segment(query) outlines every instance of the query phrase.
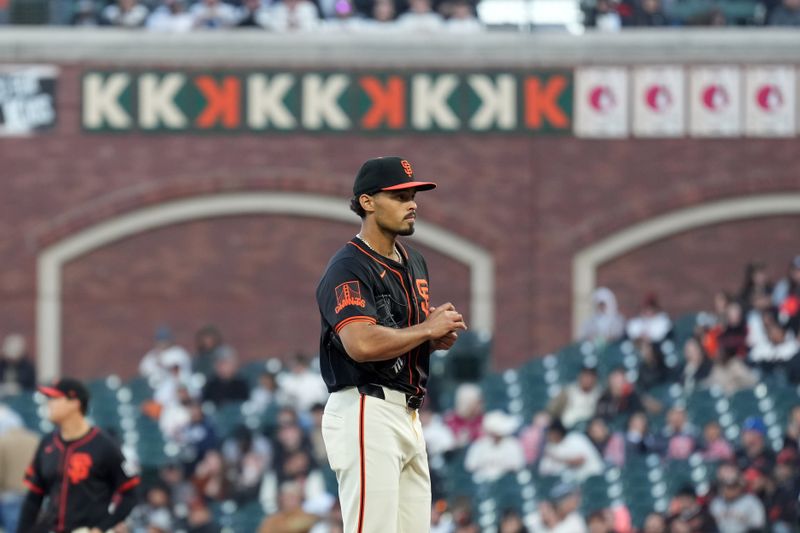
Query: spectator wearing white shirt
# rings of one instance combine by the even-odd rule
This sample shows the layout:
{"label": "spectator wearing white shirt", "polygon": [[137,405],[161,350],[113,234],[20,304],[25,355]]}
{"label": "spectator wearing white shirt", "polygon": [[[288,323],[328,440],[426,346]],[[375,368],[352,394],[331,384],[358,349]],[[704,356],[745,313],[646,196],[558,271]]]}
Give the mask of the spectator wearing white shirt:
{"label": "spectator wearing white shirt", "polygon": [[587,421],[595,414],[598,401],[602,393],[602,389],[598,383],[596,368],[585,366],[581,370],[576,381],[566,386],[548,405],[548,412],[555,418],[560,419],[566,428],[572,428],[578,423]]}
{"label": "spectator wearing white shirt", "polygon": [[579,512],[581,499],[579,489],[573,485],[565,483],[560,483],[551,490],[548,500],[540,504],[538,512],[526,520],[528,528],[537,533],[588,533],[587,524]]}
{"label": "spectator wearing white shirt", "polygon": [[581,482],[591,476],[602,474],[604,467],[603,460],[598,451],[586,435],[578,432],[568,432],[560,421],[554,420],[548,429],[547,440],[539,466],[539,474],[546,476],[557,476]]}
{"label": "spectator wearing white shirt", "polygon": [[160,32],[176,33],[187,32],[192,29],[194,22],[194,18],[186,10],[186,5],[184,0],[163,0],[162,4],[154,10],[147,20],[146,26],[148,30]]}
{"label": "spectator wearing white shirt", "polygon": [[624,317],[619,313],[616,297],[612,291],[606,287],[599,287],[592,293],[593,314],[582,324],[579,339],[589,341],[597,345],[604,345],[618,339],[623,335],[625,327]]}
{"label": "spectator wearing white shirt", "polygon": [[746,493],[743,481],[737,466],[727,464],[720,466],[717,477],[721,492],[712,501],[709,509],[716,522],[720,533],[748,533],[752,531],[761,531],[766,525],[766,515],[764,507],[760,500],[754,495]]}
{"label": "spectator wearing white shirt", "polygon": [[325,404],[328,398],[327,388],[319,372],[311,370],[307,359],[303,354],[297,354],[292,363],[290,372],[278,376],[278,383],[288,405],[292,405],[299,411],[305,413],[309,411],[313,405],[320,403]]}
{"label": "spectator wearing white shirt", "polygon": [[445,27],[448,32],[461,34],[482,32],[484,28],[478,19],[475,15],[472,5],[466,0],[456,0],[450,4],[450,14],[445,23]]}
{"label": "spectator wearing white shirt", "polygon": [[643,339],[648,340],[653,343],[659,343],[665,338],[672,328],[672,323],[667,313],[661,309],[656,294],[650,293],[646,297],[639,315],[631,319],[626,326],[626,332],[629,338],[633,340]]}
{"label": "spectator wearing white shirt", "polygon": [[263,16],[259,21],[261,25],[273,31],[307,31],[312,30],[318,27],[320,22],[318,9],[310,0],[283,0],[273,5]]}
{"label": "spectator wearing white shirt", "polygon": [[232,6],[223,2],[222,0],[202,0],[191,7],[190,12],[193,18],[195,28],[212,29],[216,29],[227,28],[235,25],[239,21],[239,16],[236,9]]}
{"label": "spectator wearing white shirt", "polygon": [[264,22],[267,8],[262,0],[244,0],[242,6],[239,11],[239,19],[235,25],[240,28],[244,27],[249,28],[263,28],[262,22]]}
{"label": "spectator wearing white shirt", "polygon": [[143,26],[148,16],[148,9],[144,6],[138,3],[138,0],[117,0],[117,4],[111,4],[105,7],[102,12],[102,21],[106,24],[114,26],[129,28],[135,28]]}
{"label": "spectator wearing white shirt", "polygon": [[757,338],[750,351],[749,357],[754,364],[770,367],[786,363],[795,357],[800,350],[800,344],[793,333],[783,328],[774,313],[766,312],[762,314],[764,330],[764,337]]}
{"label": "spectator wearing white shirt", "polygon": [[495,481],[507,473],[517,471],[525,466],[525,459],[521,443],[518,438],[513,435],[519,425],[517,419],[500,411],[491,411],[485,415],[482,422],[484,435],[469,446],[464,463],[466,470],[473,473],[475,477],[484,481]]}
{"label": "spectator wearing white shirt", "polygon": [[139,372],[155,389],[165,379],[171,379],[172,369],[177,365],[179,377],[182,381],[187,381],[191,373],[191,357],[185,349],[175,343],[172,333],[167,327],[162,326],[157,329],[155,336],[155,343],[152,349],[146,353],[139,365]]}
{"label": "spectator wearing white shirt", "polygon": [[444,20],[441,15],[433,11],[431,1],[429,0],[409,0],[410,9],[399,17],[397,21],[398,27],[406,30],[428,32],[435,32],[443,28],[444,24]]}

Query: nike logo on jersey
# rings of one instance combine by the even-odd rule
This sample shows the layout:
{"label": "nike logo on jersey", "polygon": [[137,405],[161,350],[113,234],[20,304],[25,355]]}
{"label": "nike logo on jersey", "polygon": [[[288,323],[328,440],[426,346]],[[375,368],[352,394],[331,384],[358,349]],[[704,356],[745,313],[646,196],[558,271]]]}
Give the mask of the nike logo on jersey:
{"label": "nike logo on jersey", "polygon": [[385,276],[386,272],[386,270],[383,270],[381,274],[380,273],[380,277],[382,280]]}

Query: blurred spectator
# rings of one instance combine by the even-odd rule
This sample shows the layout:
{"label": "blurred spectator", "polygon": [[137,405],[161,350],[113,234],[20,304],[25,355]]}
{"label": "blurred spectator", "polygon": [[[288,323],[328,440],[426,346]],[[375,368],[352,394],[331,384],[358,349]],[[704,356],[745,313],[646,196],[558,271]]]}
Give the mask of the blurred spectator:
{"label": "blurred spectator", "polygon": [[766,526],[765,511],[761,502],[754,496],[745,492],[739,469],[732,465],[722,465],[718,471],[717,476],[720,492],[712,501],[710,505],[710,511],[715,520],[720,533],[750,533],[754,531],[761,531]]}
{"label": "blurred spectator", "polygon": [[639,395],[636,391],[634,385],[627,381],[624,370],[620,368],[616,368],[609,373],[607,387],[601,396],[598,401],[596,414],[604,418],[609,421],[620,415],[627,416],[645,409],[643,402]]}
{"label": "blurred spectator", "polygon": [[478,33],[482,31],[483,27],[478,19],[475,15],[473,5],[467,0],[455,0],[450,3],[450,12],[449,16],[445,22],[445,28],[448,32],[461,34],[472,33]]}
{"label": "blurred spectator", "polygon": [[168,488],[169,492],[169,499],[176,504],[190,502],[195,496],[195,489],[187,477],[186,472],[180,462],[176,461],[172,461],[165,464],[159,468],[157,482]]}
{"label": "blurred spectator", "polygon": [[[187,12],[185,0],[162,0],[162,2],[152,13],[148,18],[146,25],[148,30],[163,32],[187,32],[193,28],[194,20],[193,16]],[[195,358],[194,364],[199,361]],[[200,371],[196,367],[194,371]]]}
{"label": "blurred spectator", "polygon": [[766,440],[767,434],[767,429],[765,423],[760,417],[751,416],[744,420],[740,435],[741,447],[736,450],[736,460],[741,471],[751,467],[761,468],[767,471],[771,471],[775,463],[775,454],[769,446]]}
{"label": "blurred spectator", "polygon": [[604,286],[596,289],[592,295],[593,313],[584,323],[581,328],[580,339],[589,341],[598,346],[603,346],[618,339],[623,335],[625,326],[624,317],[619,313],[616,298],[613,292]]}
{"label": "blurred spectator", "polygon": [[470,498],[463,496],[456,498],[452,508],[452,522],[454,526],[451,533],[479,533],[479,529],[474,522],[474,515]]}
{"label": "blurred spectator", "polygon": [[556,419],[551,423],[547,433],[547,443],[544,449],[539,466],[539,474],[547,476],[561,476],[566,479],[576,480],[580,482],[591,476],[602,473],[604,466],[599,453],[588,437],[581,433],[574,431],[567,434],[566,428]]}
{"label": "blurred spectator", "polygon": [[576,382],[567,385],[548,405],[548,411],[550,415],[561,420],[565,427],[571,428],[577,424],[589,420],[594,414],[597,408],[597,404],[602,392],[601,388],[598,383],[596,368],[584,366],[580,370]]}
{"label": "blurred spectator", "polygon": [[385,26],[389,25],[394,26],[393,22],[395,21],[396,11],[394,0],[375,0],[373,4],[372,17],[377,26]]}
{"label": "blurred spectator", "polygon": [[193,399],[186,387],[181,386],[176,389],[176,400],[162,406],[159,405],[157,411],[159,427],[165,440],[177,440],[179,436],[191,422],[191,414],[190,409]]}
{"label": "blurred spectator", "polygon": [[517,510],[512,508],[510,508],[503,511],[500,520],[497,531],[500,533],[529,533],[528,529],[524,524],[522,518]]}
{"label": "blurred spectator", "polygon": [[625,434],[624,433],[625,445],[625,457],[645,456],[656,451],[658,444],[656,437],[650,432],[648,419],[644,412],[636,412],[629,417]]}
{"label": "blurred spectator", "polygon": [[641,339],[643,338],[657,344],[662,341],[672,329],[672,324],[670,319],[666,312],[662,310],[655,294],[649,293],[644,300],[639,315],[629,320],[626,327],[626,332],[628,337],[633,340]]}
{"label": "blurred spectator", "polygon": [[445,416],[445,422],[450,428],[455,438],[457,447],[463,447],[474,441],[481,436],[483,413],[483,395],[479,386],[469,383],[465,383],[458,386],[455,393],[454,410]]}
{"label": "blurred spectator", "polygon": [[770,525],[773,532],[789,532],[797,529],[798,522],[798,502],[797,493],[793,487],[780,486],[771,476],[772,471],[750,466],[743,474],[747,491],[757,497],[764,507],[767,521]]}
{"label": "blurred spectator", "polygon": [[[322,433],[322,419],[324,411],[324,404],[319,403],[314,405],[310,411],[311,419],[311,426],[309,430],[309,440],[312,457],[316,464],[321,465],[328,464],[327,454]],[[427,449],[430,451],[430,447]]]}
{"label": "blurred spectator", "polygon": [[739,295],[739,300],[743,306],[746,313],[755,306],[759,299],[764,296],[771,297],[773,290],[773,286],[769,279],[765,263],[758,261],[754,261],[747,264],[743,283]]}
{"label": "blurred spectator", "polygon": [[221,530],[208,507],[201,500],[197,499],[190,503],[189,508],[189,514],[187,518],[188,528],[187,533],[220,533]]}
{"label": "blurred spectator", "polygon": [[260,24],[273,31],[308,31],[316,28],[319,24],[319,15],[316,7],[310,0],[282,0],[272,5],[270,8],[259,21]]}
{"label": "blurred spectator", "polygon": [[796,452],[800,451],[800,404],[792,408],[788,416],[787,424],[784,436],[783,449],[790,449]]}
{"label": "blurred spectator", "polygon": [[0,434],[0,522],[5,532],[15,532],[22,507],[28,489],[24,482],[26,469],[31,463],[39,443],[39,436],[24,427],[20,420],[19,424],[6,426]]}
{"label": "blurred spectator", "polygon": [[548,500],[540,504],[538,513],[530,519],[533,531],[540,533],[588,533],[586,523],[578,511],[580,507],[580,493],[577,487],[564,483],[560,483],[551,490]]}
{"label": "blurred spectator", "polygon": [[604,32],[616,32],[620,30],[622,26],[622,20],[617,8],[618,4],[615,0],[595,0],[593,4],[587,7],[585,13],[585,26],[592,27]]}
{"label": "blurred spectator", "polygon": [[440,30],[444,26],[444,21],[440,14],[433,11],[431,0],[409,0],[409,10],[400,16],[397,20],[398,29],[409,31],[435,32]]}
{"label": "blurred spectator", "polygon": [[170,493],[170,487],[162,481],[157,481],[145,490],[143,500],[133,511],[128,521],[128,525],[134,532],[147,531],[151,524],[151,518],[156,517],[156,526],[166,531],[172,531],[172,525],[175,519],[173,511],[173,504]]}
{"label": "blurred spectator", "polygon": [[600,454],[607,463],[615,466],[622,467],[625,461],[625,441],[623,436],[618,433],[612,433],[605,420],[599,417],[595,417],[589,423],[586,430],[587,436]]}
{"label": "blurred spectator", "polygon": [[506,474],[522,469],[525,465],[525,459],[522,446],[517,438],[513,435],[519,424],[515,417],[510,416],[500,411],[491,411],[484,416],[482,421],[484,435],[471,444],[465,457],[464,463],[465,469],[484,481],[494,481]]}
{"label": "blurred spectator", "polygon": [[715,361],[707,381],[709,387],[720,389],[725,395],[730,396],[741,390],[752,388],[758,382],[758,378],[752,370],[746,366],[744,362],[738,357],[733,357],[727,358],[724,356]]}
{"label": "blurred spectator", "polygon": [[667,533],[667,522],[664,516],[658,513],[654,512],[648,515],[645,519],[642,533]]}
{"label": "blurred spectator", "polygon": [[319,372],[311,369],[307,358],[301,354],[297,354],[294,358],[289,373],[283,374],[278,378],[280,388],[286,399],[287,404],[293,406],[301,412],[308,412],[314,404],[326,402],[328,397],[327,388]]}
{"label": "blurred spectator", "polygon": [[102,14],[102,19],[103,23],[114,26],[129,28],[137,28],[143,26],[148,15],[148,9],[143,5],[138,3],[138,0],[117,0],[116,3],[110,4],[103,9]]}
{"label": "blurred spectator", "polygon": [[148,379],[153,387],[157,387],[160,382],[171,374],[173,368],[177,366],[179,371],[179,377],[183,382],[189,379],[191,372],[191,359],[189,353],[183,348],[175,343],[171,330],[164,326],[160,326],[155,333],[155,343],[152,349],[146,353],[139,365],[139,371],[142,376]]}
{"label": "blurred spectator", "polygon": [[181,447],[181,456],[189,471],[192,471],[197,464],[203,460],[210,451],[217,449],[218,443],[215,429],[205,415],[200,404],[193,402],[189,404],[189,424],[183,428],[181,432],[177,435],[176,441]]}
{"label": "blurred spectator", "polygon": [[719,350],[719,357],[745,357],[748,351],[747,340],[747,327],[745,322],[741,305],[739,302],[733,301],[727,305],[726,309],[724,326],[718,338]]}
{"label": "blurred spectator", "polygon": [[253,500],[257,498],[264,473],[270,464],[271,447],[269,442],[264,436],[252,433],[246,426],[240,425],[234,431],[231,437],[224,442],[222,452],[226,467],[226,474],[232,492],[231,497],[239,501]]}
{"label": "blurred spectator", "polygon": [[681,369],[680,380],[684,393],[689,394],[701,386],[705,385],[705,381],[711,373],[712,365],[711,361],[707,358],[699,340],[695,337],[691,337],[685,342],[683,351],[685,360]]}
{"label": "blurred spectator", "polygon": [[697,435],[697,430],[688,420],[685,409],[680,406],[674,406],[667,412],[667,423],[661,434],[663,451],[663,455],[666,459],[679,460],[686,460],[695,451]]}
{"label": "blurred spectator", "polygon": [[800,350],[800,345],[793,332],[786,330],[778,321],[773,313],[767,312],[762,314],[765,336],[753,345],[750,351],[750,361],[766,370],[771,370],[777,367],[784,366],[795,357]]}
{"label": "blurred spectator", "polygon": [[210,402],[218,407],[228,402],[243,402],[249,398],[249,386],[246,379],[238,374],[238,364],[236,355],[232,350],[228,350],[218,356],[214,366],[214,374],[206,383],[202,392],[203,400]]}
{"label": "blurred spectator", "polygon": [[286,404],[285,397],[279,388],[275,374],[269,371],[265,371],[260,374],[257,384],[250,390],[248,402],[248,411],[258,414],[265,413],[271,406],[278,406]]}
{"label": "blurred spectator", "polygon": [[216,29],[227,28],[235,25],[238,19],[236,9],[232,6],[220,0],[201,0],[192,5],[189,12],[193,18],[193,24],[195,28],[210,29]]}
{"label": "blurred spectator", "polygon": [[94,0],[78,0],[75,5],[75,10],[71,18],[70,24],[73,26],[82,27],[95,27],[100,25],[100,18],[98,15]]}
{"label": "blurred spectator", "polygon": [[634,7],[632,21],[632,25],[645,27],[662,26],[668,26],[669,22],[664,12],[661,0],[639,0]]}
{"label": "blurred spectator", "polygon": [[422,424],[424,437],[426,442],[427,451],[430,457],[443,454],[454,449],[456,444],[454,436],[449,426],[446,425],[440,415],[429,408],[424,404],[419,411],[420,420]]}
{"label": "blurred spectator", "polygon": [[185,403],[186,397],[193,397],[192,391],[189,387],[190,381],[188,374],[183,372],[185,359],[179,351],[171,348],[162,353],[160,364],[163,365],[165,370],[154,384],[154,394],[153,399],[157,406],[161,411],[180,404]]}
{"label": "blurred spectator", "polygon": [[644,339],[641,339],[635,342],[639,356],[637,386],[644,390],[647,390],[663,383],[667,380],[669,370],[664,361],[664,356],[659,346]]}
{"label": "blurred spectator", "polygon": [[3,342],[0,360],[0,397],[15,395],[24,390],[33,390],[36,384],[36,372],[27,352],[27,343],[24,337],[19,334],[13,333],[6,336]]}
{"label": "blurred spectator", "polygon": [[213,373],[214,363],[218,354],[225,346],[223,337],[221,331],[215,325],[206,325],[199,329],[195,334],[195,354],[192,363],[193,371],[209,376]]}
{"label": "blurred spectator", "polygon": [[534,414],[530,425],[525,427],[520,434],[520,442],[523,447],[523,452],[525,456],[526,464],[530,465],[537,462],[545,445],[547,429],[551,423],[552,419],[548,412],[543,411]]}
{"label": "blurred spectator", "polygon": [[704,426],[703,433],[703,439],[700,447],[702,451],[702,456],[705,461],[713,462],[726,461],[733,459],[734,455],[733,446],[724,438],[720,424],[716,421],[710,421]]}
{"label": "blurred spectator", "polygon": [[669,505],[669,520],[671,523],[680,522],[682,526],[687,533],[716,533],[717,529],[716,524],[707,507],[703,505],[697,496],[693,487],[689,485],[678,490]]}
{"label": "blurred spectator", "polygon": [[239,19],[235,26],[239,27],[258,28],[263,28],[262,24],[268,14],[265,12],[266,8],[265,8],[262,0],[243,0],[239,15]]}
{"label": "blurred spectator", "polygon": [[320,517],[304,512],[302,508],[304,490],[301,484],[296,482],[286,482],[280,486],[279,511],[272,515],[265,518],[259,527],[258,533],[308,533]]}
{"label": "blurred spectator", "polygon": [[768,23],[771,26],[800,26],[800,1],[796,0],[783,0],[783,2],[775,8],[769,16]]}
{"label": "blurred spectator", "polygon": [[12,429],[24,426],[24,422],[18,413],[3,403],[0,403],[0,435]]}
{"label": "blurred spectator", "polygon": [[[773,306],[779,308],[783,305],[785,301],[793,295],[797,295],[800,288],[800,254],[793,258],[788,267],[788,271],[787,276],[778,281],[775,286],[772,295]],[[791,20],[797,13],[800,6],[795,2],[790,2],[791,7],[787,8],[784,4],[775,8],[776,13],[781,8],[782,14],[777,15],[777,19]]]}

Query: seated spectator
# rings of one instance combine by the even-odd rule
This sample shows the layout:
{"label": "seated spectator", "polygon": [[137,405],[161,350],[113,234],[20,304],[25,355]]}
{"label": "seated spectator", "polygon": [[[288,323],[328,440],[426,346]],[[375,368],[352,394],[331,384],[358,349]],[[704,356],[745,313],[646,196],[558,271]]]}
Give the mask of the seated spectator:
{"label": "seated spectator", "polygon": [[597,408],[597,404],[602,392],[597,379],[597,368],[584,366],[579,373],[576,382],[567,385],[548,405],[548,411],[550,415],[561,420],[564,425],[569,429],[579,423],[589,420],[594,414]]}
{"label": "seated spectator", "polygon": [[258,382],[250,391],[249,398],[247,402],[249,412],[257,414],[261,414],[267,411],[271,406],[277,406],[286,405],[286,400],[278,385],[276,375],[270,371],[265,371],[260,374]]}
{"label": "seated spectator", "polygon": [[666,517],[659,513],[654,512],[647,515],[644,522],[642,533],[668,533]]}
{"label": "seated spectator", "polygon": [[409,0],[409,10],[397,19],[398,28],[409,31],[435,32],[441,29],[444,24],[443,18],[437,13],[433,11],[431,0]]}
{"label": "seated spectator", "polygon": [[441,416],[423,404],[423,406],[419,411],[419,415],[422,426],[427,449],[429,456],[434,456],[441,455],[454,449],[456,445],[455,438],[449,426],[447,426]]}
{"label": "seated spectator", "polygon": [[697,429],[689,422],[684,407],[676,406],[670,409],[667,414],[667,423],[661,434],[662,446],[662,455],[669,460],[686,460],[696,449]]}
{"label": "seated spectator", "polygon": [[712,501],[710,505],[710,511],[715,520],[720,533],[748,533],[752,531],[761,531],[766,525],[765,511],[761,502],[754,496],[745,492],[742,478],[739,469],[733,465],[722,465],[717,472],[717,481],[720,488],[718,494]]}
{"label": "seated spectator", "polygon": [[586,432],[588,437],[607,464],[623,467],[625,460],[625,439],[620,433],[612,433],[604,419],[599,417],[595,417],[588,423]]}
{"label": "seated spectator", "polygon": [[773,10],[767,22],[768,25],[773,26],[800,26],[800,2],[797,0],[783,0],[783,2]]}
{"label": "seated spectator", "polygon": [[24,336],[13,333],[6,336],[3,342],[0,358],[0,397],[15,395],[23,391],[33,390],[36,384],[36,370],[27,353],[27,343]]}
{"label": "seated spectator", "polygon": [[260,24],[273,31],[311,31],[319,25],[319,13],[314,3],[308,0],[283,0],[274,4],[259,20]]}
{"label": "seated spectator", "polygon": [[104,24],[120,27],[129,28],[135,28],[142,27],[147,19],[148,13],[147,7],[138,3],[138,0],[118,0],[114,3],[110,4],[103,9],[101,16]]}
{"label": "seated spectator", "polygon": [[228,28],[234,26],[238,20],[237,12],[234,7],[220,0],[201,0],[192,5],[189,11],[193,18],[194,22],[193,24],[194,28],[207,29],[215,29]]}
{"label": "seated spectator", "polygon": [[747,354],[748,349],[747,340],[748,335],[741,305],[739,302],[733,301],[727,305],[724,326],[718,338],[719,352],[719,357],[735,357],[744,358]]}
{"label": "seated spectator", "polygon": [[786,429],[784,435],[783,449],[790,449],[796,452],[800,452],[800,405],[792,407],[788,417]]}
{"label": "seated spectator", "polygon": [[218,407],[228,402],[239,402],[247,400],[249,396],[249,387],[246,379],[238,375],[238,366],[236,355],[233,351],[229,351],[220,355],[214,365],[214,375],[206,382],[202,392],[203,401],[207,401],[212,403]]}
{"label": "seated spectator", "polygon": [[209,377],[213,372],[214,363],[219,352],[224,349],[225,345],[221,331],[215,325],[206,325],[198,330],[195,334],[195,352],[192,364],[193,371]]}
{"label": "seated spectator", "polygon": [[470,33],[478,33],[484,30],[481,23],[475,15],[473,5],[467,0],[455,0],[450,3],[450,15],[445,22],[445,28],[448,32],[461,34]]}
{"label": "seated spectator", "polygon": [[656,451],[658,447],[658,442],[655,436],[649,430],[649,422],[645,412],[636,412],[629,417],[624,437],[625,453],[625,457],[645,456]]}
{"label": "seated spectator", "polygon": [[563,425],[557,419],[548,427],[547,440],[539,466],[539,475],[550,476],[560,476],[580,482],[591,476],[601,474],[604,467],[602,457],[587,436],[581,433],[574,431],[568,434]]}
{"label": "seated spectator", "polygon": [[767,520],[771,527],[771,531],[786,532],[792,531],[798,524],[798,499],[795,487],[780,486],[772,476],[772,471],[750,466],[743,474],[746,490],[760,500],[764,508]]}
{"label": "seated spectator", "polygon": [[456,389],[454,410],[445,416],[445,422],[450,428],[455,438],[457,447],[464,447],[476,440],[482,435],[483,404],[483,395],[479,386],[465,382]]}
{"label": "seated spectator", "polygon": [[695,337],[691,337],[685,342],[683,352],[685,361],[681,369],[680,378],[680,383],[685,394],[689,394],[702,386],[705,386],[705,380],[709,377],[712,367],[712,363],[707,357],[699,340]]}
{"label": "seated spectator", "polygon": [[206,503],[200,499],[194,499],[189,504],[189,513],[186,521],[188,526],[188,533],[217,533],[221,531],[220,527],[217,523],[214,517]]}
{"label": "seated spectator", "polygon": [[528,529],[524,524],[522,517],[516,509],[510,508],[503,511],[500,518],[500,521],[497,528],[498,533],[529,533]]}
{"label": "seated spectator", "polygon": [[772,370],[778,367],[785,367],[800,351],[800,343],[791,331],[784,329],[778,321],[773,313],[768,312],[762,314],[766,338],[752,346],[749,357],[752,363],[759,366],[765,370]]}
{"label": "seated spectator", "polygon": [[734,458],[733,446],[724,438],[720,424],[716,421],[710,421],[704,426],[702,443],[700,445],[702,456],[705,461],[714,462],[728,461]]}
{"label": "seated spectator", "polygon": [[522,446],[517,438],[513,435],[518,427],[517,419],[499,411],[492,411],[483,416],[483,429],[484,435],[471,444],[467,452],[464,462],[465,469],[473,474],[478,479],[491,482],[497,480],[507,473],[517,471],[525,466],[525,459]]}
{"label": "seated spectator", "polygon": [[[776,284],[772,297],[774,307],[778,309],[781,324],[789,328],[797,335],[800,324],[800,254],[790,262],[788,275]],[[773,13],[775,17],[785,22],[791,21],[795,17],[800,17],[800,4],[795,0],[784,0],[784,3],[776,7]]]}
{"label": "seated spectator", "polygon": [[664,360],[664,356],[659,346],[646,340],[640,339],[635,343],[639,356],[637,386],[644,391],[663,383],[667,380],[669,370],[666,365]]}
{"label": "seated spectator", "polygon": [[240,28],[244,27],[251,28],[263,28],[262,23],[267,15],[265,12],[266,9],[262,0],[244,0],[239,13],[239,19],[235,25]]}
{"label": "seated spectator", "polygon": [[730,396],[741,390],[752,388],[758,383],[758,379],[755,373],[749,368],[745,364],[740,358],[736,357],[727,358],[723,356],[715,360],[710,374],[706,382],[709,387],[720,389],[726,396]]}
{"label": "seated spectator", "polygon": [[766,426],[762,418],[751,416],[746,419],[741,429],[740,440],[741,447],[736,450],[736,461],[740,469],[745,470],[751,467],[761,468],[767,471],[771,471],[775,463],[775,454],[766,440],[767,434]]}
{"label": "seated spectator", "polygon": [[[775,468],[773,472],[775,482],[780,489],[791,494],[800,494],[800,476],[798,476],[797,463],[798,455],[796,451],[788,449],[784,449],[778,454]],[[798,513],[798,501],[793,501],[793,513]],[[793,524],[797,524],[797,518],[795,518]],[[785,531],[791,531],[790,528]]]}
{"label": "seated spectator", "polygon": [[159,380],[154,382],[154,392],[153,399],[159,410],[164,409],[177,404],[182,401],[181,389],[185,389],[186,395],[193,397],[194,390],[190,389],[190,376],[184,372],[185,366],[185,357],[177,350],[171,348],[161,354],[160,359],[160,363],[163,367],[163,371],[159,374]]}
{"label": "seated spectator", "polygon": [[293,359],[288,373],[282,374],[277,379],[282,393],[288,405],[293,405],[299,412],[308,412],[314,404],[327,402],[328,397],[327,388],[319,372],[311,370],[307,356],[298,353]]}
{"label": "seated spectator", "polygon": [[623,336],[625,325],[624,317],[619,313],[616,298],[613,292],[604,286],[596,289],[592,295],[593,313],[582,325],[579,339],[591,342],[598,346],[602,346],[615,341]]}
{"label": "seated spectator", "polygon": [[739,301],[742,303],[745,313],[749,313],[751,309],[757,306],[757,302],[764,296],[770,299],[773,291],[773,284],[770,282],[765,263],[758,261],[747,263],[743,284],[739,294]]}
{"label": "seated spectator", "polygon": [[622,24],[622,19],[618,10],[619,3],[614,0],[597,0],[585,10],[585,25],[603,32],[615,32],[620,31]]}
{"label": "seated spectator", "polygon": [[179,378],[183,381],[188,381],[191,374],[191,359],[189,353],[183,348],[175,343],[173,335],[169,328],[162,326],[157,329],[155,336],[155,343],[152,349],[145,354],[139,366],[139,374],[147,379],[154,388],[165,378],[171,379],[172,368],[177,366],[179,371]]}
{"label": "seated spectator", "polygon": [[713,533],[717,531],[715,522],[704,502],[698,498],[694,489],[691,485],[687,485],[678,490],[669,505],[669,521],[673,531],[675,528],[671,525],[678,523],[681,527],[680,531],[685,531],[689,533]]}
{"label": "seated spectator", "polygon": [[304,512],[302,506],[304,492],[301,484],[296,482],[286,482],[280,486],[279,511],[264,519],[259,528],[257,533],[287,533],[291,532],[306,533],[320,520],[318,516]]}
{"label": "seated spectator", "polygon": [[174,442],[180,447],[180,456],[183,463],[188,472],[193,472],[195,468],[206,456],[210,452],[217,449],[218,442],[216,432],[212,424],[206,417],[199,403],[188,402],[189,423],[182,427],[174,438]]}
{"label": "seated spectator", "polygon": [[479,533],[480,531],[474,521],[474,514],[470,498],[463,496],[456,498],[453,504],[451,513],[454,529],[448,530],[448,533],[452,532],[469,533]]}
{"label": "seated spectator", "polygon": [[75,5],[75,11],[72,15],[70,25],[78,27],[94,27],[99,26],[101,22],[94,0],[79,0]]}
{"label": "seated spectator", "polygon": [[544,411],[534,414],[531,424],[523,429],[520,434],[520,442],[522,445],[527,465],[535,464],[538,460],[545,444],[547,429],[552,421],[551,415]]}
{"label": "seated spectator", "polygon": [[580,493],[577,487],[564,483],[559,483],[550,492],[548,500],[539,504],[539,512],[529,518],[529,523],[532,530],[538,533],[589,533],[586,524],[579,511],[581,500]]}
{"label": "seated spectator", "polygon": [[629,320],[626,327],[627,336],[632,340],[645,339],[653,343],[660,343],[672,329],[672,324],[670,319],[666,312],[662,310],[655,294],[652,293],[647,295],[644,301],[639,315]]}
{"label": "seated spectator", "polygon": [[661,0],[641,0],[635,4],[632,21],[633,25],[643,27],[666,26],[670,24],[664,12]]}
{"label": "seated spectator", "polygon": [[245,501],[256,499],[264,473],[270,464],[271,454],[271,446],[268,440],[262,435],[255,434],[245,426],[241,425],[234,430],[233,435],[224,442],[222,449],[222,453],[231,487],[231,497],[238,501]]}
{"label": "seated spectator", "polygon": [[[194,20],[193,16],[187,12],[185,0],[162,0],[161,5],[154,10],[148,18],[146,26],[148,30],[160,32],[169,32],[173,33],[188,32],[193,28]],[[196,368],[194,370],[204,373],[203,371]],[[195,364],[199,361],[195,358]]]}
{"label": "seated spectator", "polygon": [[609,373],[607,385],[605,390],[598,400],[596,415],[602,417],[608,421],[612,421],[616,416],[627,416],[645,409],[644,403],[635,389],[634,385],[628,382],[623,369],[617,368]]}
{"label": "seated spectator", "polygon": [[144,494],[144,501],[137,505],[132,512],[128,522],[129,527],[134,531],[149,531],[150,521],[151,516],[157,515],[159,524],[166,531],[171,531],[172,524],[175,520],[169,486],[161,481],[157,481],[149,487],[148,487]]}
{"label": "seated spectator", "polygon": [[[313,405],[310,412],[311,418],[311,426],[308,431],[308,437],[312,458],[317,465],[328,465],[327,451],[324,444],[324,440],[322,434],[322,421],[325,405],[320,403]],[[420,417],[422,421],[422,413],[420,410]],[[430,445],[428,449],[430,454]],[[425,436],[427,440],[427,432]]]}

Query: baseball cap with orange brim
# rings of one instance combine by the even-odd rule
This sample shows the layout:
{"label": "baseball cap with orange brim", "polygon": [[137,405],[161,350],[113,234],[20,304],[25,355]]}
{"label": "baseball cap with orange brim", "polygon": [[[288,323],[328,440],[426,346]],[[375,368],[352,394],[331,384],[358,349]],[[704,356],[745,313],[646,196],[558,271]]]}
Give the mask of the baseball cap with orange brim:
{"label": "baseball cap with orange brim", "polygon": [[90,398],[88,390],[83,383],[76,379],[65,377],[56,380],[48,385],[42,385],[37,388],[40,393],[49,398],[64,398],[78,400],[81,404],[82,409],[85,413]]}
{"label": "baseball cap with orange brim", "polygon": [[353,190],[355,197],[364,194],[373,194],[383,191],[390,191],[414,188],[420,191],[435,189],[436,183],[416,180],[413,169],[409,161],[400,157],[391,156],[368,159],[362,166],[355,179]]}

